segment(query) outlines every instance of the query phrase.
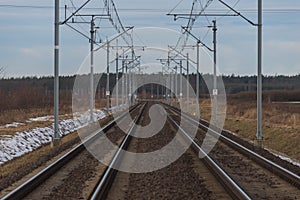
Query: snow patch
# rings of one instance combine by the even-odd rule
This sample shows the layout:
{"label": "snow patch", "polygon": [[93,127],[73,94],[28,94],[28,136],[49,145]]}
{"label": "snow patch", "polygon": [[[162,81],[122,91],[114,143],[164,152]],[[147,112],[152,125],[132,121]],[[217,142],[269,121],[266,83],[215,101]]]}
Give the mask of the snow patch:
{"label": "snow patch", "polygon": [[[40,128],[36,128],[31,130],[21,132],[17,132],[14,136],[5,135],[0,136],[0,165],[4,164],[4,163],[17,157],[19,157],[40,147],[44,144],[50,143],[52,141],[52,137],[54,133],[54,124],[50,125],[52,126]],[[61,137],[73,132],[85,126],[89,123],[90,116],[89,115],[89,111],[85,113],[74,117],[73,118],[60,121],[58,126],[59,126],[60,135]],[[94,113],[94,119],[99,120],[107,116],[107,112],[100,110],[96,110]],[[45,117],[32,118],[29,120],[35,121],[46,120],[51,120],[52,116],[43,116]]]}
{"label": "snow patch", "polygon": [[272,154],[280,158],[281,159],[286,161],[296,166],[300,167],[300,163],[295,161],[292,159],[286,156],[279,154],[281,153],[276,153],[272,150],[266,148],[266,150],[270,152]]}
{"label": "snow patch", "polygon": [[300,163],[295,161],[288,157],[276,154],[275,155],[277,156],[283,160],[284,160],[296,166],[300,167]]}
{"label": "snow patch", "polygon": [[30,117],[28,121],[35,122],[41,122],[53,120],[53,116],[43,116],[41,117],[31,118]]}
{"label": "snow patch", "polygon": [[1,126],[0,127],[1,128],[9,128],[14,127],[15,128],[19,126],[26,125],[24,123],[18,122],[15,122]]}

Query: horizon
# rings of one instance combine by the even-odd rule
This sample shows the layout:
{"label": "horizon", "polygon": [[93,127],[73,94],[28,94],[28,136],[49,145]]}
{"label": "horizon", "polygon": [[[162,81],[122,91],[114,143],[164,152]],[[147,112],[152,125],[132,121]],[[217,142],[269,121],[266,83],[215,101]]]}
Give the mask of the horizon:
{"label": "horizon", "polygon": [[[40,75],[42,76],[36,75],[31,75],[29,76],[3,77],[0,78],[0,82],[2,80],[21,79],[37,79],[50,78],[54,78],[54,75]],[[217,77],[226,77],[243,78],[257,77],[257,75],[253,74],[248,75],[230,74],[218,74]],[[288,75],[280,74],[270,75],[266,75],[262,74],[263,78],[267,78],[272,77],[274,78],[279,77],[283,77],[290,78],[299,77],[300,79],[300,72],[297,74]],[[89,76],[89,74],[71,74],[69,75],[59,75],[59,78],[70,78],[78,76]],[[207,76],[205,75],[213,76],[213,74],[211,73],[200,73],[200,76]],[[101,74],[105,74],[104,75],[107,73],[95,73],[94,76]],[[110,75],[114,75],[117,73],[113,72],[110,72]],[[160,73],[154,73],[152,74],[146,74],[149,75],[155,75]],[[196,75],[195,73],[191,73],[188,75]],[[183,75],[186,75],[186,73],[183,73]],[[121,74],[121,72],[118,73]]]}

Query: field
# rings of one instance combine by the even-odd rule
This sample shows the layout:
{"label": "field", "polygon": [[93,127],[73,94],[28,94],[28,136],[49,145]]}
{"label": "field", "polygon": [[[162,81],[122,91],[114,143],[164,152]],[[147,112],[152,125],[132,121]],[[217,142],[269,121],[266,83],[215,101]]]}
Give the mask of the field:
{"label": "field", "polygon": [[[54,119],[53,117],[54,111],[53,107],[47,106],[43,108],[28,108],[5,110],[0,113],[0,135],[13,135],[17,132],[25,131],[30,129],[49,126],[53,123]],[[73,117],[72,112],[71,103],[67,104],[65,103],[60,105],[59,112],[59,120],[69,119]],[[97,109],[105,108],[104,107],[106,100],[96,100],[95,107]]]}
{"label": "field", "polygon": [[[276,92],[268,93],[264,94],[263,111],[263,124],[264,146],[276,153],[290,157],[297,161],[300,161],[300,150],[298,146],[300,139],[300,104],[292,104],[276,102],[273,102],[274,97],[281,97],[285,95],[283,91],[278,91]],[[255,143],[256,127],[256,105],[255,94],[244,93],[246,94],[229,95],[227,98],[225,128],[225,129],[229,130],[248,141]],[[17,132],[29,130],[38,127],[45,127],[50,126],[53,122],[53,108],[49,106],[42,108],[29,108],[6,110],[0,113],[0,135],[12,135]],[[200,101],[201,108],[200,109],[201,117],[209,121],[211,116],[211,100],[207,98],[201,98]],[[70,104],[65,101],[64,104],[60,105],[60,119],[72,118],[71,109]],[[28,119],[33,118],[40,117],[42,116],[49,116],[49,120],[39,120],[29,122]],[[105,105],[105,100],[103,99],[96,102],[96,108],[103,108]],[[14,122],[22,123],[22,125],[17,126],[5,127],[5,125],[13,123]]]}
{"label": "field", "polygon": [[[268,102],[263,102],[263,117],[262,121],[263,125],[264,146],[276,153],[290,157],[300,162],[300,151],[299,147],[300,135],[300,104]],[[224,128],[251,142],[255,143],[256,127],[256,100],[244,100],[228,98],[227,101],[227,110]],[[210,99],[201,100],[201,109],[202,117],[207,120],[210,120],[211,114],[211,103]]]}

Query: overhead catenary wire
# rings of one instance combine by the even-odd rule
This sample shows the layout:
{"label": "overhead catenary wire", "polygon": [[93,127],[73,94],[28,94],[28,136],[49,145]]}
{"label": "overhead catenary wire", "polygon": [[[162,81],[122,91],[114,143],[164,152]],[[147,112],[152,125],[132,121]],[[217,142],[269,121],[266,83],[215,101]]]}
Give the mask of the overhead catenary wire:
{"label": "overhead catenary wire", "polygon": [[[81,14],[83,9],[87,7],[84,7],[91,1],[89,0],[84,3],[77,8],[73,0],[65,0],[64,2],[66,6],[66,1],[70,3],[71,5],[66,7],[68,8],[63,7],[70,15],[64,19],[64,21],[60,24],[65,24],[74,31],[78,33],[85,38],[86,38],[90,40],[89,34],[91,33],[87,29],[82,26],[84,25],[89,26],[91,22],[89,22],[85,19],[84,14]],[[103,0],[105,5],[101,7],[103,16],[106,11],[108,13],[107,17],[113,26],[108,28],[114,28],[119,33],[124,32],[128,34],[125,30],[125,28],[121,22],[119,15],[117,14],[117,10],[112,0]],[[108,37],[101,32],[97,31],[96,32],[96,38],[100,38],[98,40],[93,43],[98,42],[102,43],[102,38],[106,37]],[[100,25],[102,21],[102,17],[97,17],[98,25],[96,28],[100,28]],[[129,37],[131,39],[131,43],[128,43],[128,39],[127,39],[123,37],[123,40],[127,42],[127,44],[131,46],[133,45],[132,40],[130,34]],[[75,20],[78,18],[80,21]],[[92,16],[92,14],[90,15],[86,15],[88,16]],[[103,26],[102,28],[107,28]],[[99,7],[98,10],[99,12]]]}
{"label": "overhead catenary wire", "polygon": [[[184,30],[182,30],[182,34],[179,38],[175,46],[175,49],[177,49],[179,45],[182,48],[178,51],[181,53],[183,52],[185,47],[187,43],[189,38],[189,34],[186,32],[191,32],[193,28],[195,22],[199,15],[203,14],[212,2],[212,0],[207,0],[206,4],[204,5],[203,6],[201,0],[199,0],[200,5],[201,7],[200,11],[197,11],[195,7],[198,0],[194,0],[191,7],[189,14],[188,23],[187,21],[186,29]],[[180,54],[177,54],[173,57],[176,57]],[[180,45],[181,41],[184,44]],[[173,19],[176,19],[176,16],[174,16],[175,18]],[[195,12],[196,14],[193,13]]]}
{"label": "overhead catenary wire", "polygon": [[[82,31],[78,33],[85,32],[88,36],[89,33],[86,28],[83,28],[81,24],[77,23],[76,22],[76,26],[78,26]],[[73,0],[69,0],[70,4],[71,2],[72,7],[70,9],[73,11],[71,12],[69,13],[73,13],[74,10],[77,10],[77,8],[74,3]],[[88,24],[88,22],[81,16],[80,15],[81,20],[86,23]]]}
{"label": "overhead catenary wire", "polygon": [[[180,43],[183,39],[184,38],[185,42],[183,43],[187,44],[186,43],[188,39],[188,35],[185,35],[183,32],[180,37],[179,37],[175,46],[175,49],[177,49],[180,44]],[[190,15],[187,25],[188,28],[190,23],[191,23],[192,17],[192,16],[196,0],[193,0],[192,7],[191,5]],[[183,51],[184,47],[179,51],[181,53]],[[178,54],[173,57],[176,57],[180,54]],[[168,13],[171,14],[171,12]],[[181,45],[184,46],[185,46],[185,45]],[[187,37],[185,38],[183,37]],[[175,18],[174,19],[175,21]]]}
{"label": "overhead catenary wire", "polygon": [[174,8],[170,10],[168,14],[171,14],[181,3],[185,0],[180,0],[175,6]]}
{"label": "overhead catenary wire", "polygon": [[[205,14],[205,11],[209,5],[212,1],[213,0],[208,1],[206,5],[204,7],[201,0],[199,0],[199,1],[201,8],[203,14]],[[206,19],[208,24],[211,26],[211,22],[209,20],[207,16],[205,16]],[[195,18],[196,21],[197,17],[197,15]]]}
{"label": "overhead catenary wire", "polygon": [[[103,40],[101,38],[101,32],[97,31],[96,30],[96,34],[99,38],[99,41]],[[100,25],[102,21],[102,19],[101,17],[98,21],[98,23],[97,27],[101,28],[100,27]],[[102,14],[103,16],[105,12],[105,8],[101,8],[102,10]],[[101,27],[104,28],[106,27]],[[104,35],[103,37],[105,37]]]}
{"label": "overhead catenary wire", "polygon": [[[170,12],[170,10],[169,9],[155,8],[120,8],[119,11],[126,12],[130,12],[151,13],[165,13],[163,14]],[[264,8],[263,10],[264,14],[280,14],[293,13],[297,14],[298,12],[300,15],[300,8]],[[50,10],[54,8],[53,6],[33,5],[21,5],[11,4],[0,4],[0,8],[4,8],[27,9],[48,9]],[[229,11],[226,9],[210,9],[205,11],[207,12],[205,13],[215,12],[213,13],[218,12],[223,13]],[[240,12],[247,13],[251,14],[252,13],[254,14],[258,12],[257,11],[256,9],[239,9]],[[96,8],[92,7],[86,7],[81,10],[94,10],[105,9],[102,7]],[[179,9],[178,11],[182,12],[186,12],[190,10],[188,9]],[[60,7],[61,11],[62,10],[66,9],[64,7]],[[74,9],[72,6],[68,6],[68,8],[72,8]]]}
{"label": "overhead catenary wire", "polygon": [[[205,40],[208,35],[210,31],[208,28],[207,30],[203,37],[202,38],[199,36],[201,39],[201,40]],[[235,8],[238,4],[240,1],[241,0],[237,0],[233,6],[231,7]],[[225,17],[226,16],[221,16],[217,18],[217,22],[218,21]],[[227,15],[233,11],[229,10],[223,15]],[[209,21],[207,16],[205,16],[210,26],[211,26],[211,22]],[[222,13],[224,12],[222,9]],[[207,11],[206,13],[208,13]]]}
{"label": "overhead catenary wire", "polygon": [[[231,7],[234,8],[239,4],[240,0],[235,1],[237,2]],[[218,21],[222,19],[223,17],[224,19],[224,16],[220,16],[222,17],[217,18]],[[226,15],[232,12],[232,10],[231,10],[227,11],[228,12],[224,15]]]}
{"label": "overhead catenary wire", "polygon": [[[121,35],[122,39],[126,42],[128,46],[133,46],[133,41],[132,34],[129,34],[126,30],[123,24],[122,23],[118,13],[117,9],[113,0],[103,0],[105,8],[106,8],[107,13],[110,17],[110,21],[113,27],[115,27],[116,31],[120,34],[121,33],[126,33]],[[133,55],[135,55],[133,47],[132,49]]]}

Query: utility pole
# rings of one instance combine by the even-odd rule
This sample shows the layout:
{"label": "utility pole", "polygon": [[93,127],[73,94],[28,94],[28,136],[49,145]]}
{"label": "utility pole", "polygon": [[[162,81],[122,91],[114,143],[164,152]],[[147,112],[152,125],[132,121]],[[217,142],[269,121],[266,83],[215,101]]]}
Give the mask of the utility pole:
{"label": "utility pole", "polygon": [[216,38],[217,27],[216,26],[216,20],[213,20],[213,46],[214,44],[213,53],[214,60],[213,79],[213,119],[214,125],[217,125],[217,98],[218,92],[217,85],[216,68],[217,57],[216,57],[217,52],[216,43],[217,43]]}
{"label": "utility pole", "polygon": [[257,132],[256,136],[257,140],[261,141],[263,140],[262,127],[261,120],[262,122],[262,0],[258,0],[258,68],[257,87]]}
{"label": "utility pole", "polygon": [[132,98],[132,78],[131,69],[129,69],[129,80],[128,78],[129,86],[129,91],[128,96],[129,108],[132,104],[132,100],[131,102]]}
{"label": "utility pole", "polygon": [[55,29],[54,53],[54,134],[52,139],[52,143],[55,147],[56,146],[60,144],[60,137],[58,124],[59,120],[59,24],[60,26],[59,19],[59,0],[55,0]]}
{"label": "utility pole", "polygon": [[[170,83],[169,96],[170,94],[169,99],[170,97],[169,101],[170,99],[170,105],[173,106],[173,94],[172,90],[173,91],[172,76],[172,71],[171,69],[169,77],[170,79]],[[170,52],[168,52],[168,56],[167,63],[168,69],[170,69]]]}
{"label": "utility pole", "polygon": [[[177,70],[177,66],[175,66],[175,100],[179,97],[177,96],[178,94],[178,83]],[[175,105],[177,105],[176,103]]]}
{"label": "utility pole", "polygon": [[180,99],[180,105],[184,104],[183,103],[183,98],[182,83],[182,75],[183,77],[182,68],[182,60],[180,60],[180,93],[179,91]]}
{"label": "utility pole", "polygon": [[124,80],[126,76],[124,74],[124,66],[125,68],[124,63],[126,61],[122,60],[122,111],[124,107],[124,84],[125,80]]}
{"label": "utility pole", "polygon": [[91,27],[90,34],[91,32],[90,38],[91,36],[90,46],[91,50],[90,48],[90,122],[93,123],[94,121],[94,116],[93,118],[94,112],[94,36],[95,30],[94,25],[95,27],[94,20],[94,16],[92,16],[91,23]]}
{"label": "utility pole", "polygon": [[126,80],[125,87],[125,100],[127,103],[127,104],[129,108],[128,94],[128,66],[126,62],[125,65],[125,70],[126,68],[125,75],[126,79],[124,80]]}
{"label": "utility pole", "polygon": [[159,93],[160,95],[159,90],[159,85],[157,83],[156,88],[156,99],[159,99]]}
{"label": "utility pole", "polygon": [[116,110],[118,113],[119,109],[119,84],[118,86],[119,72],[118,66],[119,56],[117,51],[116,56]]}
{"label": "utility pole", "polygon": [[150,98],[153,99],[153,84],[151,82],[150,94]]}
{"label": "utility pole", "polygon": [[109,108],[110,104],[109,106],[110,97],[109,82],[109,72],[110,74],[109,67],[109,42],[107,42],[107,76],[106,91],[106,108],[107,112],[109,112]]}
{"label": "utility pole", "polygon": [[189,113],[189,55],[187,52],[187,104],[186,102],[187,109],[187,113]]}
{"label": "utility pole", "polygon": [[[200,105],[199,98],[200,82],[199,78],[201,77],[199,75],[200,71],[199,73],[200,67],[200,55],[199,46],[200,42],[201,41],[197,40],[197,45],[196,43],[197,49],[197,65],[196,80],[196,105]],[[196,106],[196,114],[199,119],[200,119],[200,106]]]}
{"label": "utility pole", "polygon": [[173,94],[172,89],[173,91],[172,77],[172,72],[170,71],[169,77],[170,81],[169,79],[170,83],[169,96],[169,101],[170,101],[169,103],[172,107],[173,105],[173,101],[172,103],[173,99]]}
{"label": "utility pole", "polygon": [[131,81],[132,79],[131,83],[132,87],[131,86],[132,98],[132,103],[134,106],[135,102],[135,73],[133,72],[131,76]]}

